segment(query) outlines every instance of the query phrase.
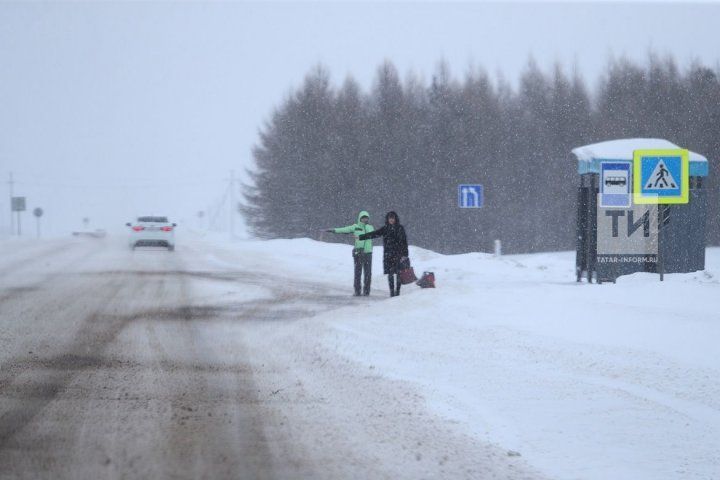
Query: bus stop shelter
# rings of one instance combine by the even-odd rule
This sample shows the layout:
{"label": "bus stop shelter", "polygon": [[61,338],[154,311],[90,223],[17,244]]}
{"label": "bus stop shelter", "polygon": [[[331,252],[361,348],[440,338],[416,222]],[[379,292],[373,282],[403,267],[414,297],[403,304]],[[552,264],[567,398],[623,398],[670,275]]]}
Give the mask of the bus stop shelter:
{"label": "bus stop shelter", "polygon": [[[707,198],[704,182],[709,170],[707,158],[695,152],[689,151],[689,199],[687,203],[674,205],[656,205],[645,210],[648,222],[652,226],[653,233],[648,234],[646,225],[644,241],[655,242],[656,259],[649,256],[639,261],[606,263],[602,248],[605,229],[605,214],[624,217],[626,212],[605,211],[598,201],[601,167],[608,162],[633,162],[634,152],[638,150],[671,150],[683,148],[663,139],[643,138],[633,138],[607,141],[579,147],[571,151],[577,157],[580,180],[577,199],[576,250],[576,264],[577,282],[585,276],[590,283],[594,279],[598,282],[615,281],[617,277],[637,272],[650,272],[662,274],[690,272],[705,269]],[[600,239],[597,235],[600,227]]]}

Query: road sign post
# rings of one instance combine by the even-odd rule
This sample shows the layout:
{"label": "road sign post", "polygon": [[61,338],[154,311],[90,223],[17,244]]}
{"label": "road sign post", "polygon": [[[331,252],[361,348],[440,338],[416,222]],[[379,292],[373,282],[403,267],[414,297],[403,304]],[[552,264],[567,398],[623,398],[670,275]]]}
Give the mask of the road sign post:
{"label": "road sign post", "polygon": [[601,162],[600,193],[599,203],[600,207],[607,208],[619,207],[628,208],[631,206],[631,162],[626,162]]}
{"label": "road sign post", "polygon": [[36,226],[37,238],[40,238],[40,219],[44,213],[42,208],[38,207],[33,210],[33,215],[35,216],[36,220]]}
{"label": "road sign post", "polygon": [[10,235],[13,235],[15,230],[14,221],[15,214],[12,207],[13,203],[14,191],[14,185],[13,174],[11,171],[9,174],[9,179],[8,183],[9,187],[10,207]]}
{"label": "road sign post", "polygon": [[13,212],[17,212],[17,233],[19,237],[21,234],[21,220],[20,213],[26,210],[26,197],[11,197],[11,208]]}
{"label": "road sign post", "polygon": [[671,150],[634,150],[633,155],[633,201],[637,204],[687,204],[689,200],[689,151],[684,149],[673,149]]}
{"label": "road sign post", "polygon": [[483,185],[477,184],[462,184],[458,186],[458,206],[461,208],[482,208],[484,201],[484,194]]}

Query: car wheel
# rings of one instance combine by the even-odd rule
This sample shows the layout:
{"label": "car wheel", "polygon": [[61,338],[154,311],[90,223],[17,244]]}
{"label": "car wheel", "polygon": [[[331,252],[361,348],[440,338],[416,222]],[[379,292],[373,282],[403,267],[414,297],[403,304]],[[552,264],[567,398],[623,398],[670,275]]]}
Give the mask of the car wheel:
{"label": "car wheel", "polygon": [[175,250],[175,246],[173,245],[169,245],[168,247],[168,251],[173,251]]}

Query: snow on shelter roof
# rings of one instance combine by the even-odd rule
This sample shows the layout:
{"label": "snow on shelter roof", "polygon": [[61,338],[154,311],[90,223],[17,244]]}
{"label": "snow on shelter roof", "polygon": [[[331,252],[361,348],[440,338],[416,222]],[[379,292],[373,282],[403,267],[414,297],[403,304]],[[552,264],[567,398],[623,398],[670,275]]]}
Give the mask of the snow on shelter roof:
{"label": "snow on shelter roof", "polygon": [[[577,158],[579,163],[578,167],[579,173],[599,172],[599,160],[622,160],[633,161],[633,150],[670,149],[682,148],[667,140],[651,138],[631,138],[606,141],[574,148],[572,152]],[[695,152],[689,151],[689,158],[691,165],[691,175],[707,176],[707,157]]]}

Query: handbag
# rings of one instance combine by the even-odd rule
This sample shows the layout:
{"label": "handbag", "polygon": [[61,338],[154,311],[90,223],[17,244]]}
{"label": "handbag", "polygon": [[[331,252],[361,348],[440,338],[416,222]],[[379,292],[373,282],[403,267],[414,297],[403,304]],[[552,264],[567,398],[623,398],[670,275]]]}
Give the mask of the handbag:
{"label": "handbag", "polygon": [[435,288],[435,279],[434,272],[425,271],[422,276],[416,283],[416,284],[422,288]]}
{"label": "handbag", "polygon": [[399,276],[400,282],[404,285],[416,282],[418,280],[410,263],[409,257],[399,263],[398,268],[399,272]]}

